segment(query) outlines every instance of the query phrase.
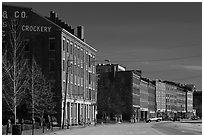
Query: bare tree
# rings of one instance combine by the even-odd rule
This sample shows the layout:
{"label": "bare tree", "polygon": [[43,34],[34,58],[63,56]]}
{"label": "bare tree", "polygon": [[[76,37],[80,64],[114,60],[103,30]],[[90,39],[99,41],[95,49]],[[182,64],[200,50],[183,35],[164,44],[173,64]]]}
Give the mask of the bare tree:
{"label": "bare tree", "polygon": [[19,21],[15,19],[11,19],[10,23],[8,23],[7,33],[7,37],[6,42],[2,44],[2,49],[3,53],[2,58],[2,86],[3,92],[2,94],[3,98],[14,115],[14,124],[16,124],[17,114],[17,106],[19,106],[25,94],[25,91],[28,83],[27,70],[27,62],[24,58],[23,55],[24,45],[24,41],[21,32],[20,26],[20,21]]}
{"label": "bare tree", "polygon": [[38,117],[40,120],[41,118],[41,125],[43,121],[42,120],[44,116],[45,112],[46,114],[50,114],[54,113],[54,110],[55,104],[53,100],[54,93],[51,91],[51,87],[49,83],[44,76],[39,65],[37,63],[33,57],[32,62],[32,66],[29,73],[30,73],[30,77],[31,76],[29,81],[30,85],[29,91],[27,95],[27,102],[32,114],[33,127],[32,134],[34,134],[34,131],[35,117]]}

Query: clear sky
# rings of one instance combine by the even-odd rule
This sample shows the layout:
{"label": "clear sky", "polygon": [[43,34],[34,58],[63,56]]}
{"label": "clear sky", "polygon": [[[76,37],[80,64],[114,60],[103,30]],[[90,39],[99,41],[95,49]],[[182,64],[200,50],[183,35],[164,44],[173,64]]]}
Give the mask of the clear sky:
{"label": "clear sky", "polygon": [[83,3],[82,2],[76,3],[61,3],[63,2],[55,3],[29,3],[9,3],[13,5],[30,7],[41,15],[48,16],[50,11],[55,11],[62,20],[74,27],[81,25],[85,27],[85,36],[86,42],[96,49],[97,49],[97,60],[101,60],[110,59],[111,63],[117,63],[130,69],[141,69],[143,77],[151,79],[157,79],[166,80],[183,83],[184,84],[195,84],[197,89],[198,90],[202,90],[202,7],[201,2],[192,3],[181,2],[183,3],[156,3],[158,2],[150,3],[139,3],[137,2],[129,3],[124,2],[120,3],[89,3],[91,2]]}

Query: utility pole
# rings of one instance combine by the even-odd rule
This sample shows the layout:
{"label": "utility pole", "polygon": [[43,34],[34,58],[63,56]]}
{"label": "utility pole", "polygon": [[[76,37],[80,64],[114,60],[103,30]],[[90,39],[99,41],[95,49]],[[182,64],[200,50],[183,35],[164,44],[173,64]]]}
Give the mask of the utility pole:
{"label": "utility pole", "polygon": [[[69,64],[70,60],[69,59],[69,55],[68,58],[67,65],[66,74],[66,78],[65,91],[64,100],[63,113],[63,118],[62,125],[62,129],[64,129],[65,120],[65,116],[66,112],[65,114],[66,107],[66,104],[67,92],[68,78],[69,69],[70,65]],[[68,124],[68,123],[67,122],[67,124]]]}

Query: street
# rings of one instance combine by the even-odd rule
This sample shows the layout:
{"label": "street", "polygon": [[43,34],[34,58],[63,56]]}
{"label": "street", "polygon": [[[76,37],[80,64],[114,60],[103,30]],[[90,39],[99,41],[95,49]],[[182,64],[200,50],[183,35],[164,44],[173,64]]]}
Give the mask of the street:
{"label": "street", "polygon": [[157,123],[152,126],[152,128],[156,129],[156,130],[161,132],[166,135],[201,135],[202,133],[202,125],[201,123],[197,124],[199,123],[189,123],[173,122],[160,122],[162,123]]}
{"label": "street", "polygon": [[80,127],[81,128],[75,128],[58,131],[49,133],[47,134],[52,135],[52,134],[59,135],[201,135],[202,133],[202,127],[200,123],[200,125],[197,129],[197,127],[193,129],[192,127],[195,126],[191,124],[188,124],[188,126],[183,126],[182,124],[184,123],[176,122],[168,122],[162,121],[162,122],[142,123],[130,123],[112,124],[108,124],[93,126],[88,127],[84,128]]}

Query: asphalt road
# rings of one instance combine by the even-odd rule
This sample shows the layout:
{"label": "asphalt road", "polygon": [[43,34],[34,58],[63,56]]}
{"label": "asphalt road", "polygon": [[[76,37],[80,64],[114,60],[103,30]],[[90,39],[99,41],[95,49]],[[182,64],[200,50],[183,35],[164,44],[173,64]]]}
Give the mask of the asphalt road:
{"label": "asphalt road", "polygon": [[202,135],[202,126],[201,129],[199,128],[196,129],[192,127],[194,126],[198,126],[193,124],[194,123],[189,123],[189,125],[186,125],[182,123],[178,122],[163,122],[159,123],[154,123],[156,124],[152,125],[152,129],[153,128],[162,133],[166,135]]}
{"label": "asphalt road", "polygon": [[55,132],[49,133],[49,135],[54,135],[52,134],[59,135],[201,135],[202,133],[202,127],[200,131],[200,129],[192,130],[192,125],[187,125],[189,126],[185,128],[185,127],[181,125],[182,123],[167,122],[163,121],[161,122],[141,123],[136,123],[134,124],[130,123],[112,124],[108,124],[93,126],[82,128],[83,127],[69,129],[57,131]]}
{"label": "asphalt road", "polygon": [[108,124],[93,126],[82,128],[77,128],[60,131],[58,131],[50,134],[61,135],[162,135],[162,133],[157,131],[156,129],[151,128],[151,126],[150,124],[142,123],[138,123],[134,124],[130,123],[123,123],[119,124]]}

